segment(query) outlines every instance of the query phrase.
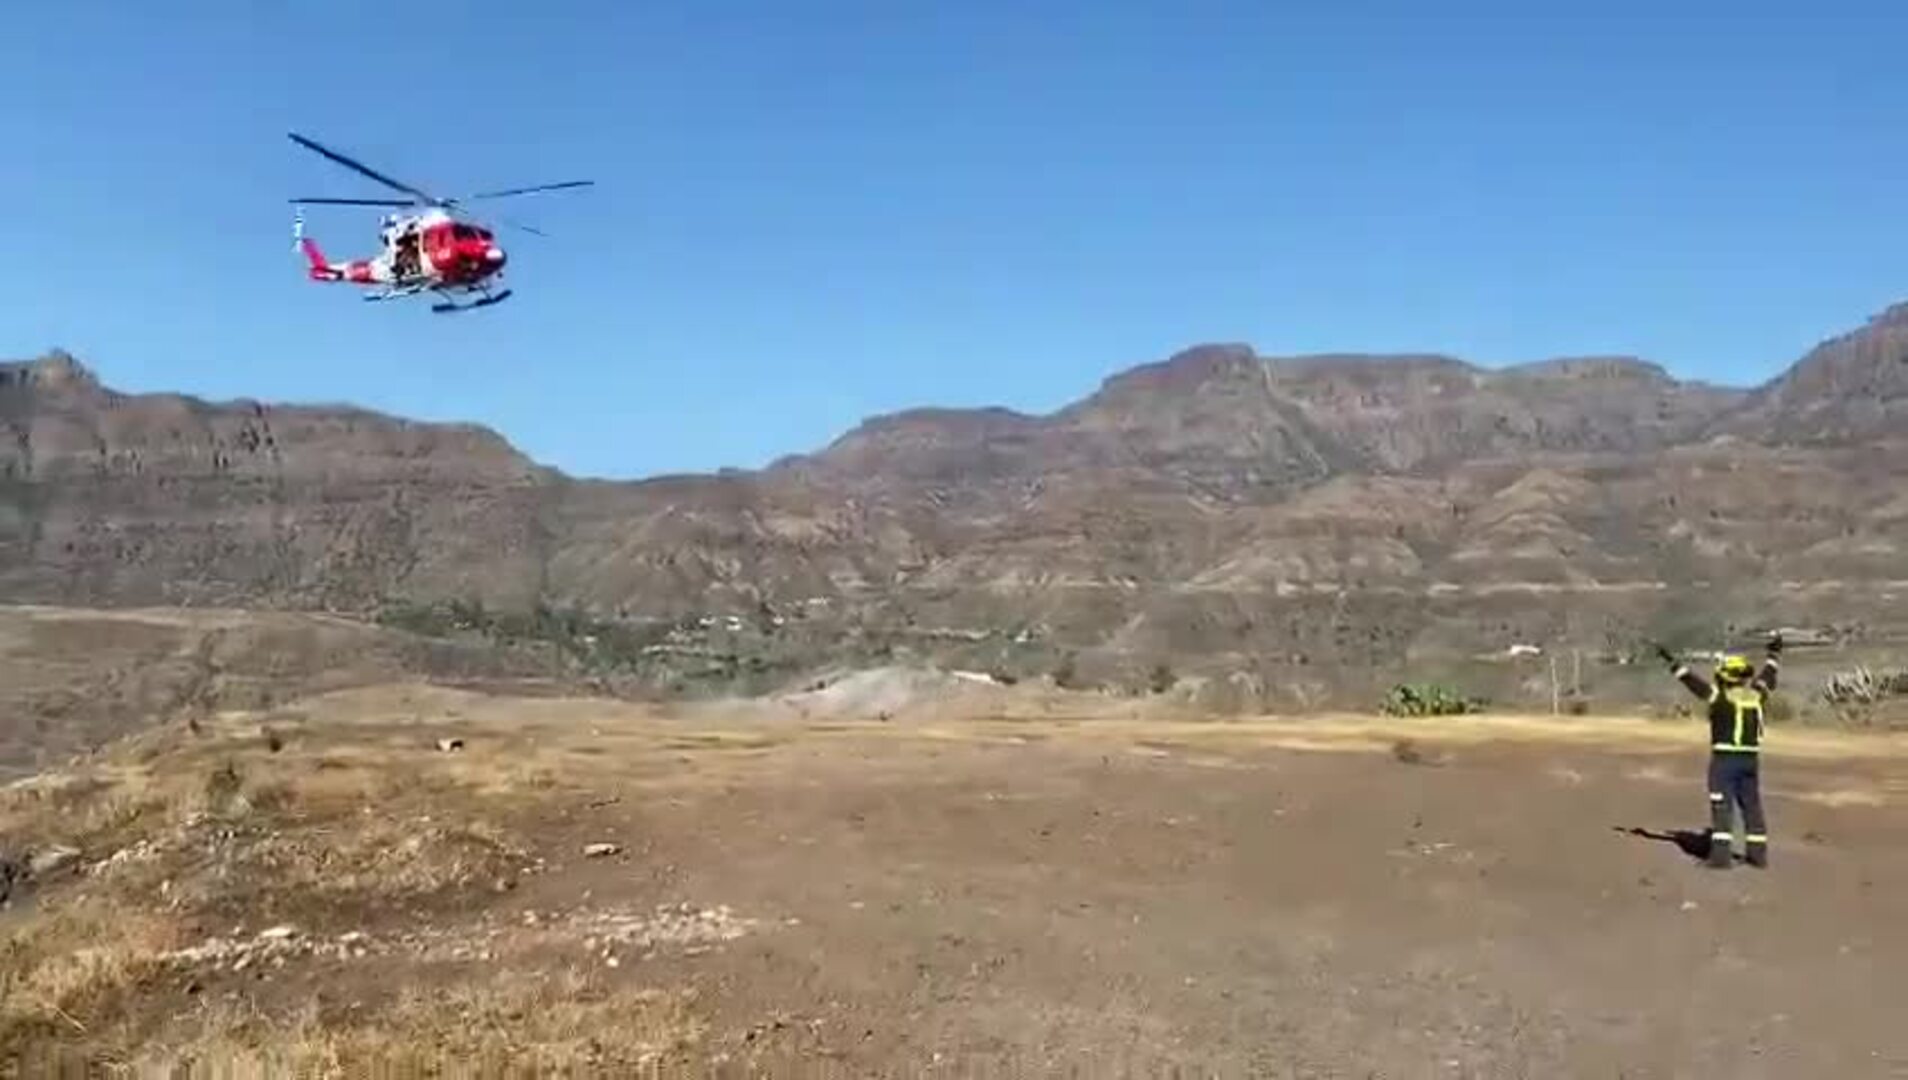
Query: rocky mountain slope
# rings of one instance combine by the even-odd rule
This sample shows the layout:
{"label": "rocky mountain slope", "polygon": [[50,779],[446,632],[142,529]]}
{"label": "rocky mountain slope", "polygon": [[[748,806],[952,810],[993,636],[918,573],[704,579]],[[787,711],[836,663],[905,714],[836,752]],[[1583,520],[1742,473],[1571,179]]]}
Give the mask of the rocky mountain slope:
{"label": "rocky mountain slope", "polygon": [[747,614],[754,632],[803,625],[818,656],[839,645],[931,648],[979,664],[1038,666],[1067,651],[1108,673],[1169,661],[1274,697],[1330,697],[1336,672],[1431,666],[1522,642],[1617,648],[1647,630],[1699,647],[1760,621],[1831,622],[1881,635],[1903,620],[1896,597],[1908,576],[1908,306],[1823,344],[1770,384],[1747,391],[1680,382],[1655,365],[1628,358],[1575,358],[1489,371],[1443,356],[1263,358],[1243,345],[1204,346],[1109,378],[1096,392],[1051,415],[930,408],[871,419],[826,447],[753,472],[617,483],[572,479],[538,466],[484,429],[418,424],[354,409],[115,394],[64,353],[0,368],[0,600],[92,604],[236,604],[366,610],[396,599],[472,599],[507,608],[542,601],[643,618]]}
{"label": "rocky mountain slope", "polygon": [[74,358],[60,352],[33,362],[0,366],[0,595],[8,599],[168,604],[247,603],[354,607],[401,587],[448,594],[481,588],[529,602],[546,554],[537,528],[541,495],[553,480],[493,433],[472,427],[411,424],[350,407],[273,406],[247,401],[214,404],[178,395],[124,395],[105,387]]}

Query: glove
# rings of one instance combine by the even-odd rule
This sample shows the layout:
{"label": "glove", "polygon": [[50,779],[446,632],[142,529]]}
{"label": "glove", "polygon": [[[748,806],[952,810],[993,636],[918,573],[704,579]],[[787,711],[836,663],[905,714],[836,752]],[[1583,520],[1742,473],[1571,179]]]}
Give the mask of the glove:
{"label": "glove", "polygon": [[1673,667],[1677,665],[1677,658],[1661,644],[1657,644],[1653,646],[1655,652],[1667,666]]}
{"label": "glove", "polygon": [[1781,634],[1779,631],[1772,634],[1767,644],[1766,648],[1768,653],[1772,658],[1780,655],[1784,648],[1784,642]]}

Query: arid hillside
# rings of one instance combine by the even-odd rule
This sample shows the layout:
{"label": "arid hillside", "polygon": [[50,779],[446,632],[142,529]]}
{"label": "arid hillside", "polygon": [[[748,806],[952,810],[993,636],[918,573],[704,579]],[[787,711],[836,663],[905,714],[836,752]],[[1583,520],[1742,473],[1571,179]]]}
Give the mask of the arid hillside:
{"label": "arid hillside", "polygon": [[127,734],[159,728],[193,728],[233,708],[269,711],[276,703],[299,696],[414,677],[451,685],[482,686],[504,680],[517,687],[549,681],[564,670],[547,649],[437,640],[322,614],[196,609],[75,609],[0,605],[0,783],[63,764]]}
{"label": "arid hillside", "polygon": [[[680,653],[719,657],[732,669],[764,649],[820,663],[842,650],[922,652],[1023,675],[1047,671],[1071,654],[1084,678],[1130,680],[1157,664],[1222,679],[1259,700],[1304,703],[1338,694],[1341,677],[1462,663],[1527,642],[1619,659],[1647,632],[1695,649],[1775,623],[1826,627],[1848,639],[1886,639],[1900,627],[1908,513],[1908,309],[1896,308],[1817,348],[1769,385],[1745,390],[1688,384],[1634,358],[1574,358],[1491,371],[1440,356],[1263,358],[1246,346],[1205,346],[1123,373],[1056,414],[926,409],[872,419],[822,449],[755,471],[618,483],[573,479],[534,464],[485,429],[413,423],[356,409],[116,394],[66,354],[0,367],[0,599],[85,605],[244,605],[374,612],[399,602],[479,600],[493,609],[572,608],[673,632]],[[749,620],[751,641],[712,640],[701,631],[731,615]],[[1522,687],[1532,673],[1505,672],[1502,684]]]}

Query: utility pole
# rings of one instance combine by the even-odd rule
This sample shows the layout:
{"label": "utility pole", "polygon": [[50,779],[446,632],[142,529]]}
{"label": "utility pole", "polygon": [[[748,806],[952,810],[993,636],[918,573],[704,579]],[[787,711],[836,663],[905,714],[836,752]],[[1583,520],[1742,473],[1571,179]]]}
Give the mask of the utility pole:
{"label": "utility pole", "polygon": [[1556,657],[1553,652],[1548,656],[1551,688],[1552,708],[1553,717],[1560,713],[1560,692]]}

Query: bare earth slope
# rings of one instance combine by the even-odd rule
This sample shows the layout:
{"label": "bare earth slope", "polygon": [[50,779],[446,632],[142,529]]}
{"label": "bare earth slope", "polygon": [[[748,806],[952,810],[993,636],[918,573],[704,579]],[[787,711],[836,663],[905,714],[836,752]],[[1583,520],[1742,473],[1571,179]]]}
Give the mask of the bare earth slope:
{"label": "bare earth slope", "polygon": [[1341,674],[1449,662],[1525,640],[1603,650],[1651,628],[1697,647],[1762,621],[1831,622],[1886,636],[1900,621],[1908,501],[1908,311],[1894,309],[1817,349],[1770,385],[1745,391],[1682,383],[1641,360],[1584,357],[1489,371],[1437,356],[1263,358],[1241,345],[1206,346],[1112,377],[1094,394],[1049,416],[932,408],[872,419],[826,448],[756,471],[619,483],[574,480],[534,465],[486,430],[409,423],[359,410],[115,394],[64,354],[0,369],[0,597],[82,604],[241,603],[368,610],[393,599],[473,598],[504,606],[546,602],[655,617],[803,612],[831,628],[812,637],[954,653],[965,663],[1035,668],[1074,650],[1091,678],[1127,677],[1157,662],[1242,681],[1266,700],[1312,701],[1337,694]]}
{"label": "bare earth slope", "polygon": [[326,615],[202,609],[83,609],[0,605],[0,782],[61,764],[131,732],[165,726],[188,726],[231,708],[264,710],[279,702],[316,692],[417,677],[477,685],[496,679],[519,680],[547,675],[552,665],[528,651],[433,640]]}

